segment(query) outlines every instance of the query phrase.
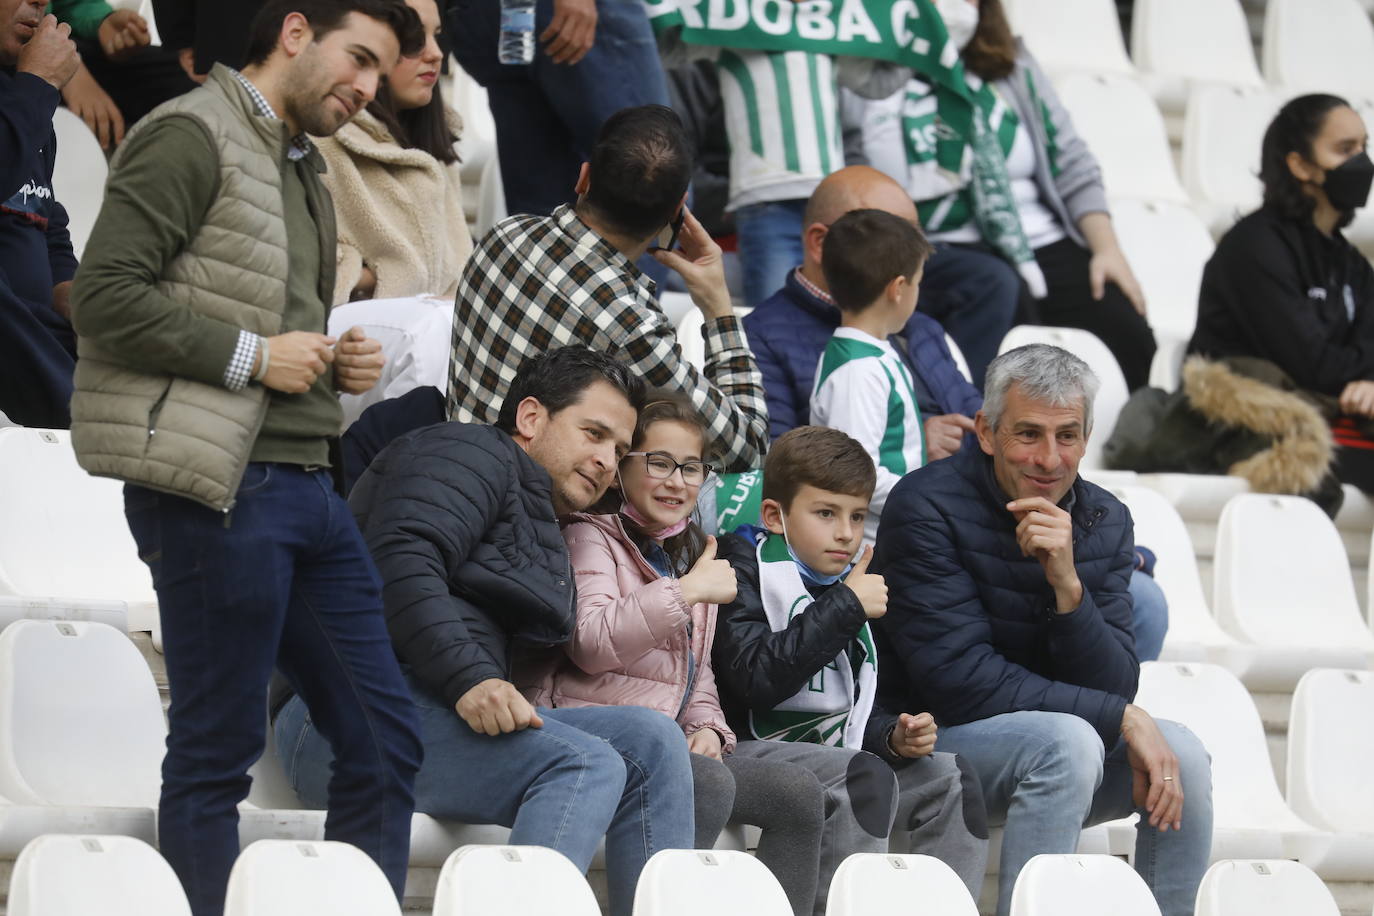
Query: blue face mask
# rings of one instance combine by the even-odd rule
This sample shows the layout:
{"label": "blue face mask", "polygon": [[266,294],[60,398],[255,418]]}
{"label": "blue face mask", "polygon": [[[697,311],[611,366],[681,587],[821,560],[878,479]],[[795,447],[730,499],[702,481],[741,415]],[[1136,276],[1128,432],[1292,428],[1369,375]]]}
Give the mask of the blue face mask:
{"label": "blue face mask", "polygon": [[785,516],[780,513],[780,518],[783,529],[783,535],[787,543],[788,554],[797,566],[804,583],[814,586],[829,586],[841,581],[853,567],[852,559],[840,573],[832,575],[821,574],[813,569],[800,558],[792,547],[790,541],[787,536]]}

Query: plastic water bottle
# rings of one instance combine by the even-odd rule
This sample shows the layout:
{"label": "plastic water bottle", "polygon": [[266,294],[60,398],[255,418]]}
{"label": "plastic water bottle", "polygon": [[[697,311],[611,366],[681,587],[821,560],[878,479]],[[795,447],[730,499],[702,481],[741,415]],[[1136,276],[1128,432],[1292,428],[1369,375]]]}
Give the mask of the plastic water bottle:
{"label": "plastic water bottle", "polygon": [[529,65],[534,59],[534,22],[535,0],[502,0],[498,53],[500,63],[510,65]]}

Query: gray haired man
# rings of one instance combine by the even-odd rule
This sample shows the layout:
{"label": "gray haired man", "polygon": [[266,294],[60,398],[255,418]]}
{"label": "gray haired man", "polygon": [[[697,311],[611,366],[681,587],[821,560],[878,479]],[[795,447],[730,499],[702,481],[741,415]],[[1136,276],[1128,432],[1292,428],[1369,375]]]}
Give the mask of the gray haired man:
{"label": "gray haired man", "polygon": [[936,749],[959,754],[979,774],[991,824],[1004,824],[997,913],[1006,916],[1018,870],[1036,853],[1073,853],[1081,827],[1140,812],[1135,863],[1167,916],[1189,914],[1211,850],[1210,760],[1198,739],[1177,723],[1155,720],[1133,703],[1138,677],[1128,584],[1134,558],[1131,517],[1119,500],[1076,474],[1091,428],[1097,379],[1082,360],[1056,347],[1032,344],[1001,355],[988,367],[984,406],[975,419],[979,445],[905,476],[891,493],[878,534],[874,568],[887,578],[890,610],[877,626],[885,666],[880,669],[880,705],[930,710],[940,726]]}

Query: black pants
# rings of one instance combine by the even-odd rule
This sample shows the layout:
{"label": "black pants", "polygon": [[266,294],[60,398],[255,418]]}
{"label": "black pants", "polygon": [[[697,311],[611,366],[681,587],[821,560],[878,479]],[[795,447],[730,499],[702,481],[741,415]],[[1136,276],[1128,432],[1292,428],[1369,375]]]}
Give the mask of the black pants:
{"label": "black pants", "polygon": [[69,402],[72,394],[72,378],[75,362],[75,336],[70,324],[47,305],[30,303],[17,297],[6,285],[0,283],[0,410],[12,421],[21,425],[48,428],[68,428],[70,424]]}
{"label": "black pants", "polygon": [[197,88],[182,69],[175,50],[162,47],[146,47],[122,62],[111,62],[105,58],[98,42],[93,40],[79,40],[77,44],[83,60],[95,80],[110,96],[123,115],[127,129],[159,104]]}
{"label": "black pants", "polygon": [[1080,328],[1098,336],[1113,354],[1122,369],[1128,388],[1132,391],[1147,384],[1151,363],[1157,346],[1147,320],[1138,313],[1119,287],[1109,281],[1101,300],[1093,300],[1089,275],[1090,252],[1068,237],[1060,241],[1036,250],[1035,255],[1047,282],[1048,294],[1046,299],[1038,303],[1039,323],[1049,326]]}

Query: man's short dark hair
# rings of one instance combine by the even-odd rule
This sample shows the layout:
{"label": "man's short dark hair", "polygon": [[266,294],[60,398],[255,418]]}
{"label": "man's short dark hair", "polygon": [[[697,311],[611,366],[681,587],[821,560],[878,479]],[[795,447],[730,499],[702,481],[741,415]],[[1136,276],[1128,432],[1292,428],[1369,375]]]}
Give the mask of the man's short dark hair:
{"label": "man's short dark hair", "polygon": [[587,388],[599,381],[606,382],[623,394],[637,413],[644,405],[646,388],[643,380],[622,362],[606,354],[580,346],[566,346],[526,359],[517,372],[499,412],[496,426],[509,434],[516,433],[516,416],[518,405],[526,398],[535,397],[552,415],[578,402]]}
{"label": "man's short dark hair", "polygon": [[761,498],[776,500],[784,510],[790,510],[792,501],[802,486],[809,485],[823,491],[870,499],[876,486],[876,472],[873,459],[859,442],[840,430],[818,426],[805,426],[792,429],[777,439],[771,446],[765,460]]}
{"label": "man's short dark hair", "polygon": [[589,188],[582,202],[613,229],[637,239],[647,238],[674,219],[690,181],[692,170],[691,146],[681,120],[674,111],[662,105],[643,105],[619,110],[606,120],[599,131],[590,159]]}
{"label": "man's short dark hair", "polygon": [[308,21],[315,41],[319,41],[331,32],[341,27],[348,14],[357,13],[384,23],[394,32],[399,42],[401,56],[414,56],[422,50],[426,40],[423,26],[417,14],[402,0],[268,0],[251,21],[245,65],[261,65],[269,58],[277,46],[283,21],[291,12],[299,13]]}
{"label": "man's short dark hair", "polygon": [[899,276],[912,279],[933,250],[920,230],[906,220],[885,211],[874,209],[848,211],[831,225],[824,240],[821,265],[831,296],[842,311],[853,312],[863,311],[877,300],[889,283]]}

